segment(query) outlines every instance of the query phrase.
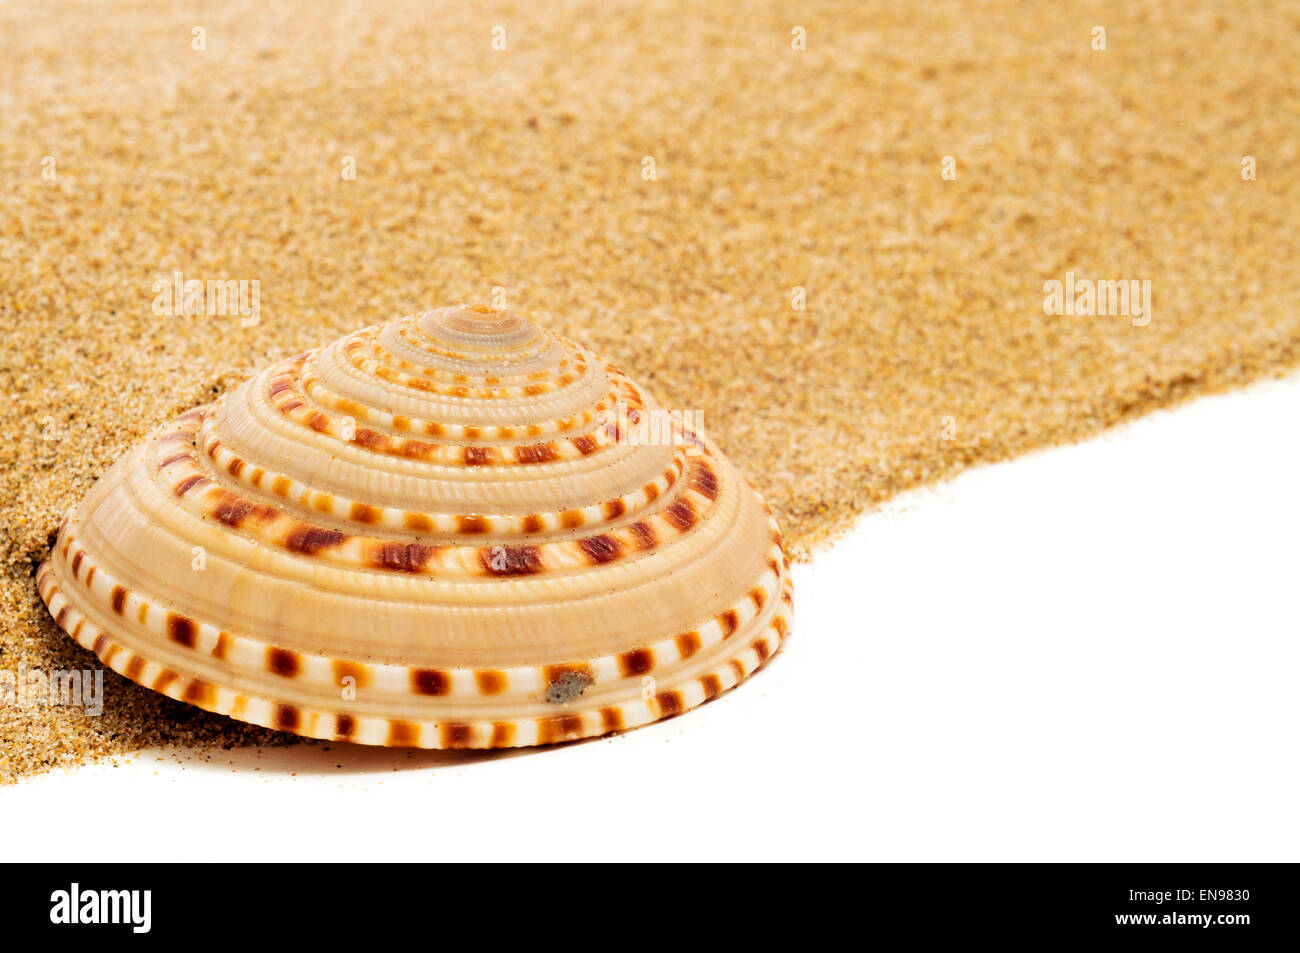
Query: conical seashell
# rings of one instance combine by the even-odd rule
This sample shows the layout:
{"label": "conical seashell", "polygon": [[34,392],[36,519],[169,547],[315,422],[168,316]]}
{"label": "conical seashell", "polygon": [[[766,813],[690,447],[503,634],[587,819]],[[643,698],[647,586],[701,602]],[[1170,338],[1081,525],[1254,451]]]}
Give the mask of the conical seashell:
{"label": "conical seashell", "polygon": [[320,738],[428,748],[522,746],[602,735],[677,714],[731,689],[774,654],[788,630],[792,586],[771,510],[710,441],[691,426],[650,428],[669,419],[626,375],[594,354],[509,312],[455,306],[374,326],[272,366],[213,403],[188,412],[126,453],[65,518],[54,550],[38,572],[38,588],[59,625],[116,671],[173,698],[248,722]]}

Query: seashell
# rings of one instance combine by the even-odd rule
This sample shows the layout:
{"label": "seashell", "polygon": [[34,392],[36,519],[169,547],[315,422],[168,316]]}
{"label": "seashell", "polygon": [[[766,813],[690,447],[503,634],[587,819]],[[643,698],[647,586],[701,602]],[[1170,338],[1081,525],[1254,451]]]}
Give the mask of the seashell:
{"label": "seashell", "polygon": [[213,403],[183,414],[122,456],[63,520],[55,548],[38,572],[38,589],[58,624],[116,672],[172,698],[255,724],[323,739],[430,748],[527,746],[604,735],[682,713],[734,687],[770,659],[788,633],[792,583],[771,509],[710,440],[680,414],[667,415],[626,375],[591,352],[510,312],[453,306],[373,326],[269,367]]}

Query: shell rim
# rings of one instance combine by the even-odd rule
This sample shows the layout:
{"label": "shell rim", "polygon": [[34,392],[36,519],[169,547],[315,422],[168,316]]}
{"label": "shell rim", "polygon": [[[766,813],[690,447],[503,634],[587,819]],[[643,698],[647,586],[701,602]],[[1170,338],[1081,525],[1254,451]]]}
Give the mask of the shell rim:
{"label": "shell rim", "polygon": [[[259,716],[264,709],[273,713],[289,703],[233,690],[217,694],[215,701],[185,696],[191,683],[197,681],[125,646],[80,612],[63,591],[53,561],[57,546],[38,567],[35,584],[55,623],[77,643],[94,654],[102,664],[137,685],[207,712],[273,730],[326,741],[354,743],[379,747],[403,747],[429,750],[517,748],[548,745],[596,738],[640,727],[687,712],[732,690],[764,666],[782,649],[789,634],[793,585],[788,567],[782,574],[782,585],[773,616],[737,653],[720,661],[716,667],[645,699],[571,711],[544,718],[523,719],[515,722],[397,719],[291,706],[300,714],[300,724],[290,727],[272,717]],[[341,717],[353,720],[356,729],[348,734],[319,730],[318,725],[331,723],[337,726]],[[160,688],[158,675],[147,681],[142,675],[155,669],[173,676]],[[520,737],[519,727],[534,726],[537,735],[532,741]],[[702,686],[715,679],[716,690],[710,692]],[[619,713],[618,724],[611,724],[610,710]],[[377,736],[378,728],[385,740],[368,740]]]}

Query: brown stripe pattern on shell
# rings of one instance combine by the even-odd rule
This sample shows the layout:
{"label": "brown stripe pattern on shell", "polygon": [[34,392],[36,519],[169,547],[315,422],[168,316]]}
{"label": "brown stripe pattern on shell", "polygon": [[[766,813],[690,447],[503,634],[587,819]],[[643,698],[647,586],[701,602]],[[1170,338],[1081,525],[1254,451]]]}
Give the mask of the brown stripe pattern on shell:
{"label": "brown stripe pattern on shell", "polygon": [[[771,658],[789,631],[791,583],[778,529],[766,504],[704,434],[667,415],[628,376],[590,352],[511,313],[454,306],[378,325],[270,367],[210,405],[186,413],[126,453],[65,518],[54,550],[38,571],[37,587],[59,625],[113,669],[145,686],[212,712],[313,737],[398,746],[480,748],[545,744],[608,734],[679,714],[732,688]],[[653,439],[637,438],[627,420],[672,419]]]}

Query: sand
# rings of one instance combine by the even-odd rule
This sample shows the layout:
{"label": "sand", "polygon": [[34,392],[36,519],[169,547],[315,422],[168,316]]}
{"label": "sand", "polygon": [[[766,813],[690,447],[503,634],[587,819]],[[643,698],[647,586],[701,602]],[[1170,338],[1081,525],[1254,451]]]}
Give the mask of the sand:
{"label": "sand", "polygon": [[[131,442],[178,412],[213,397],[268,361],[405,312],[492,296],[613,358],[671,407],[692,410],[777,509],[797,559],[896,492],[1037,447],[1080,439],[1149,409],[1286,371],[1300,356],[1300,286],[1296,274],[1300,11],[1180,2],[1053,5],[1037,3],[559,4],[6,2],[0,3],[0,424],[0,670],[98,667],[48,619],[31,578],[62,513]],[[160,698],[108,672],[103,715],[47,706],[0,708],[0,780],[154,745],[233,745],[282,739]],[[243,328],[237,315],[157,316],[154,283],[180,270],[189,278],[260,282],[259,323]],[[1044,314],[1044,282],[1080,278],[1151,281],[1151,318]],[[792,29],[803,26],[807,49],[792,50]],[[1244,156],[1254,157],[1256,179],[1242,178]],[[1106,27],[1106,50],[1093,49],[1097,25]]]}

